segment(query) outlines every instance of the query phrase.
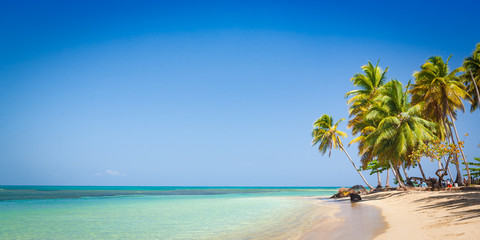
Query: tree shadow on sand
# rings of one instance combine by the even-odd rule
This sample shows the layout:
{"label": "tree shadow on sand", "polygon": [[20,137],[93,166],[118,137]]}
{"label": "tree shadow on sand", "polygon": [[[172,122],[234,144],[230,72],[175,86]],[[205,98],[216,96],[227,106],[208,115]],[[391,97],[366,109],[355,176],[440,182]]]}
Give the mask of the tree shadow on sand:
{"label": "tree shadow on sand", "polygon": [[[471,192],[463,194],[453,193],[445,193],[439,196],[431,196],[416,200],[415,202],[425,204],[422,208],[422,210],[427,209],[438,209],[442,208],[447,209],[448,212],[455,215],[459,215],[463,218],[461,218],[456,221],[463,221],[476,218],[480,218],[480,192]],[[470,208],[477,205],[477,209],[472,209]]]}
{"label": "tree shadow on sand", "polygon": [[404,192],[400,192],[396,191],[398,192],[390,192],[381,194],[377,194],[369,195],[364,196],[364,199],[369,201],[372,200],[380,200],[384,199],[398,196],[407,194]]}

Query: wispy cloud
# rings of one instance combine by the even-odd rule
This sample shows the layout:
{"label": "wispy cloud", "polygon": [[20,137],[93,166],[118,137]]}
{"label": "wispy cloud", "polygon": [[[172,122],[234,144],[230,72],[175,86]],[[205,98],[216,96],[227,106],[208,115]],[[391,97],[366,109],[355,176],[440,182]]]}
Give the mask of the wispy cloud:
{"label": "wispy cloud", "polygon": [[96,174],[95,172],[95,176],[102,176],[102,173],[97,172]]}
{"label": "wispy cloud", "polygon": [[106,174],[113,176],[123,176],[126,174],[121,174],[120,172],[115,170],[108,169],[104,172],[106,172]]}

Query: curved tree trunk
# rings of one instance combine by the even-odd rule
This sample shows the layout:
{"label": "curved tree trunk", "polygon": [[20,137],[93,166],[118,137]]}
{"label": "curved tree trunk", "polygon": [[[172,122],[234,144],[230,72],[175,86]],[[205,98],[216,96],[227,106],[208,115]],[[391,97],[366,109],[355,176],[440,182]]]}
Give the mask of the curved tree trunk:
{"label": "curved tree trunk", "polygon": [[[456,184],[457,182],[459,186],[463,186],[463,182],[461,172],[459,165],[460,164],[455,164],[457,172],[457,176],[455,182]],[[457,157],[457,161],[458,163],[458,159]]]}
{"label": "curved tree trunk", "polygon": [[398,183],[400,187],[406,187],[405,184],[402,179],[398,170],[398,168],[395,168],[391,162],[390,160],[389,163],[392,170],[392,172],[397,180]]}
{"label": "curved tree trunk", "polygon": [[389,182],[389,175],[390,169],[387,169],[387,174],[385,187],[390,187]]}
{"label": "curved tree trunk", "polygon": [[480,95],[476,81],[474,78],[472,73],[471,70],[469,70],[472,80],[476,90],[478,103],[477,105],[480,107]]}
{"label": "curved tree trunk", "polygon": [[357,172],[358,172],[361,177],[367,186],[371,189],[373,189],[373,188],[367,181],[364,177],[362,173],[360,172],[351,158],[342,145],[340,145],[341,150],[345,153],[352,164]]}
{"label": "curved tree trunk", "polygon": [[400,186],[405,187],[406,187],[406,184],[403,177],[401,175],[400,170],[398,166],[394,166],[394,169],[398,177],[398,179],[397,179],[399,183]]}
{"label": "curved tree trunk", "polygon": [[[458,158],[458,154],[456,153],[453,155],[454,159],[454,164],[456,168],[457,172],[457,175],[455,181],[459,186],[463,186],[462,175],[460,170]],[[449,135],[451,139],[449,141],[451,141],[451,143],[455,144],[454,138],[453,135],[453,131],[451,130],[451,126],[450,126],[446,123],[445,122],[445,126],[446,132],[448,129],[447,135]],[[448,137],[447,136],[447,140],[448,142]],[[452,180],[453,182],[453,179]]]}
{"label": "curved tree trunk", "polygon": [[382,188],[381,180],[380,175],[379,171],[378,173],[377,171],[377,177],[378,183],[377,184],[377,188]]}
{"label": "curved tree trunk", "polygon": [[[459,164],[458,155],[456,154],[453,155],[454,160],[454,164],[456,168],[457,174],[457,175],[454,182],[458,183],[459,186],[463,186],[462,176],[461,171]],[[453,182],[453,179],[452,180]]]}
{"label": "curved tree trunk", "polygon": [[444,156],[445,163],[446,161],[445,169],[447,170],[450,177],[450,179],[454,180],[453,179],[453,176],[449,167],[450,159],[451,156],[449,154],[448,161]]}
{"label": "curved tree trunk", "polygon": [[401,167],[403,171],[405,176],[405,180],[407,180],[409,177],[404,166],[403,165],[402,163]]}
{"label": "curved tree trunk", "polygon": [[390,167],[392,170],[392,172],[394,176],[394,178],[398,179],[397,175],[394,168],[393,167],[392,163],[391,162],[390,160],[389,163]]}
{"label": "curved tree trunk", "polygon": [[419,161],[418,164],[418,165],[423,179],[426,184],[426,177],[424,173],[423,169]]}
{"label": "curved tree trunk", "polygon": [[[471,177],[469,168],[462,148],[459,145],[459,149],[463,159],[466,169],[468,177],[467,184],[467,186],[471,185]],[[457,141],[457,145],[458,144],[460,140],[459,139],[458,134],[454,120],[452,115],[450,112],[450,120],[451,118],[453,128],[456,136]],[[459,183],[459,185],[463,185],[462,177],[460,175],[460,181],[462,184]],[[452,135],[452,139],[453,141],[453,137]]]}

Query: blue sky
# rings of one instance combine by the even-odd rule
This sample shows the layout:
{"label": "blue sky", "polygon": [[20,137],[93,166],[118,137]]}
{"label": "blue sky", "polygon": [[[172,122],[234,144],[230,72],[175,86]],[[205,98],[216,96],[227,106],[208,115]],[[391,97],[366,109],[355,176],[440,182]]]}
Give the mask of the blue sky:
{"label": "blue sky", "polygon": [[[99,3],[95,1],[70,2],[62,1],[1,1],[0,6],[0,161],[0,184],[111,185],[193,185],[340,186],[362,183],[343,153],[334,152],[331,158],[321,155],[310,145],[312,122],[324,113],[332,114],[335,119],[348,117],[345,93],[353,88],[349,79],[368,61],[376,62],[379,58],[381,67],[390,66],[388,76],[406,83],[429,56],[439,55],[445,58],[452,54],[451,67],[459,67],[464,57],[470,55],[480,38],[476,11],[480,4],[474,1],[420,3],[404,1],[398,3],[345,1],[341,3],[308,1],[171,1],[123,1]],[[478,127],[479,113],[469,113],[469,103],[465,103],[467,112],[459,115],[457,126],[461,134],[468,132],[465,151],[469,158],[479,155],[480,133]],[[356,147],[350,146],[348,151],[358,163]],[[431,176],[436,164],[426,164]],[[375,176],[368,176],[368,180],[375,184]],[[414,168],[410,175],[420,175]],[[344,123],[341,128],[348,132]]]}

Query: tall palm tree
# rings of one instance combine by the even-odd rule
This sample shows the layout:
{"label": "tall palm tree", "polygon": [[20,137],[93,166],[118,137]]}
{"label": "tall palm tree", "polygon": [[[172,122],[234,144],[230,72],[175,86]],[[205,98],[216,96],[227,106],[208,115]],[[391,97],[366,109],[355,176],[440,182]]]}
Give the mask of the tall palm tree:
{"label": "tall palm tree", "polygon": [[390,169],[388,167],[386,170],[387,172],[385,187],[388,187],[386,188],[390,187],[389,182],[389,173]]}
{"label": "tall palm tree", "polygon": [[[462,100],[468,96],[464,86],[457,74],[463,71],[463,68],[457,68],[450,72],[448,65],[451,55],[445,63],[442,58],[438,56],[432,56],[421,67],[421,71],[414,73],[415,83],[410,88],[410,92],[412,96],[412,104],[421,104],[423,109],[423,114],[426,118],[435,122],[446,129],[442,130],[440,138],[443,138],[448,126],[452,126],[455,132],[458,141],[459,140],[455,125],[456,111],[458,109],[464,111],[464,106]],[[457,160],[456,164],[457,170],[457,183],[462,184],[459,165]],[[466,160],[462,149],[460,149],[464,162],[466,166]],[[468,184],[470,184],[470,173],[467,165],[467,171],[469,178]],[[453,136],[450,136],[453,143],[455,143]]]}
{"label": "tall palm tree", "polygon": [[361,129],[355,128],[355,125],[362,121],[364,114],[372,104],[377,92],[378,88],[384,84],[386,80],[386,74],[388,71],[388,66],[384,71],[378,66],[379,60],[375,66],[369,61],[368,64],[361,67],[364,73],[357,73],[351,78],[352,84],[360,89],[349,91],[345,96],[346,98],[351,97],[346,103],[350,105],[349,109],[350,117],[354,117],[348,122],[348,127],[353,127],[352,131],[355,136]]}
{"label": "tall palm tree", "polygon": [[400,81],[392,80],[380,88],[376,100],[378,104],[373,105],[365,116],[365,120],[374,120],[379,123],[375,130],[364,137],[363,143],[373,156],[377,157],[379,162],[388,163],[392,165],[394,173],[401,186],[399,167],[405,163],[411,164],[409,156],[415,147],[427,141],[431,141],[435,139],[438,125],[421,117],[421,105],[411,105],[409,101],[408,96],[403,90],[403,86]]}
{"label": "tall palm tree", "polygon": [[470,96],[471,108],[471,112],[475,111],[478,107],[480,110],[480,94],[479,90],[480,80],[480,43],[477,43],[476,47],[472,55],[464,59],[463,66],[466,71],[461,77],[466,86],[467,91]]}
{"label": "tall palm tree", "polygon": [[358,89],[350,91],[344,95],[347,98],[351,97],[346,103],[350,105],[349,109],[350,117],[354,117],[348,122],[348,127],[352,129],[352,134],[354,135],[361,134],[352,140],[349,144],[358,143],[359,151],[363,154],[360,154],[363,169],[366,169],[369,163],[374,160],[370,150],[364,149],[363,138],[375,129],[376,123],[371,121],[365,120],[365,114],[373,104],[375,104],[374,100],[377,95],[377,90],[383,85],[386,80],[386,74],[388,71],[388,66],[384,71],[378,66],[379,60],[375,66],[369,61],[366,65],[362,66],[363,73],[357,73],[350,79]]}
{"label": "tall palm tree", "polygon": [[448,116],[451,115],[456,116],[456,109],[464,110],[464,106],[462,101],[466,96],[465,88],[456,75],[464,69],[458,68],[450,72],[449,73],[448,63],[451,56],[450,56],[445,63],[442,58],[438,56],[432,56],[421,67],[421,71],[415,72],[413,76],[415,77],[415,83],[411,85],[410,90],[412,97],[412,104],[424,103],[423,105],[424,115],[428,118],[442,125],[448,122]]}
{"label": "tall palm tree", "polygon": [[312,134],[313,139],[311,144],[314,146],[318,144],[318,149],[323,156],[329,150],[329,158],[331,155],[331,150],[339,148],[346,154],[351,163],[359,174],[367,186],[371,189],[373,189],[371,185],[369,185],[367,181],[362,174],[358,169],[353,161],[349,155],[346,151],[341,141],[341,137],[346,138],[347,134],[344,132],[337,129],[340,122],[344,121],[343,118],[338,121],[334,124],[332,123],[334,122],[332,117],[326,114],[322,116],[314,122]]}

